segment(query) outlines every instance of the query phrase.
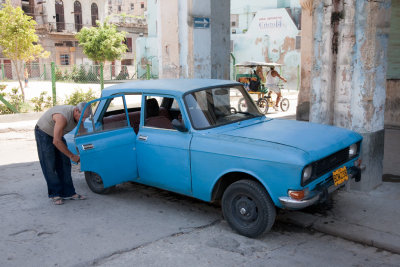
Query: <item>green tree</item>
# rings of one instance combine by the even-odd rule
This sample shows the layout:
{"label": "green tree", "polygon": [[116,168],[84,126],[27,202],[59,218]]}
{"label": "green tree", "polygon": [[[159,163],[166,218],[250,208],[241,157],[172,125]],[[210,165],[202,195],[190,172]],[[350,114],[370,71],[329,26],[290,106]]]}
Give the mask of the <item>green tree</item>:
{"label": "green tree", "polygon": [[25,101],[25,93],[23,88],[21,79],[23,75],[24,62],[34,60],[40,57],[47,57],[51,54],[44,50],[42,46],[37,43],[38,39],[35,28],[36,22],[29,16],[25,15],[24,11],[19,7],[14,8],[11,4],[9,0],[7,0],[0,12],[0,46],[5,57],[10,58],[12,61],[15,67],[22,94],[23,101]]}
{"label": "green tree", "polygon": [[99,62],[112,61],[122,58],[123,54],[127,52],[127,46],[122,42],[125,40],[126,32],[118,32],[115,25],[109,24],[107,21],[101,24],[97,21],[97,27],[93,27],[89,28],[85,27],[76,35],[76,39],[79,41],[79,45],[83,47],[83,51],[86,56],[95,62]]}

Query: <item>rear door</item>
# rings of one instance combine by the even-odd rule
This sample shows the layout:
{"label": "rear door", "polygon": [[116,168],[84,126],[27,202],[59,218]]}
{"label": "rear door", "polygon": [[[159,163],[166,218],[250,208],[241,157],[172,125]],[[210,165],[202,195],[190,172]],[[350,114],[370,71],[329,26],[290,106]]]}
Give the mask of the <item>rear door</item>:
{"label": "rear door", "polygon": [[89,106],[93,107],[100,101],[105,101],[105,105],[98,105],[104,109],[95,113],[100,112],[100,116],[97,117],[97,121],[93,121],[85,124],[85,129],[81,118],[78,124],[75,136],[76,145],[80,155],[81,167],[81,171],[90,171],[99,174],[103,181],[104,187],[112,186],[127,181],[133,180],[138,177],[138,173],[136,159],[135,141],[136,135],[133,129],[130,125],[126,105],[125,97],[121,95],[102,98],[89,102],[85,109],[85,113]]}
{"label": "rear door", "polygon": [[162,108],[155,114],[150,115],[146,106],[149,100],[156,99],[158,103],[161,103],[163,97],[174,98],[170,96],[145,95],[142,107],[142,117],[144,119],[139,130],[137,141],[137,145],[138,165],[141,183],[143,183],[183,194],[192,195],[191,185],[190,158],[189,148],[192,135],[188,132],[180,132],[172,128],[171,120],[176,119],[181,120],[179,105],[177,104],[173,115],[169,111],[163,112]]}

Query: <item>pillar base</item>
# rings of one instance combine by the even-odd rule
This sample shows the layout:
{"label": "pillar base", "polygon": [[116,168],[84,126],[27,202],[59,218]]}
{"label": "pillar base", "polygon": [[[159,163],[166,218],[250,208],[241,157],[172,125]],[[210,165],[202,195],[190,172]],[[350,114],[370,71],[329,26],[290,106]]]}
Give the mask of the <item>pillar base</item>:
{"label": "pillar base", "polygon": [[373,189],[382,183],[383,166],[384,144],[384,129],[376,132],[370,133],[365,133],[361,134],[363,138],[361,154],[362,163],[365,167],[361,175],[361,181],[357,183],[352,180],[350,188],[354,190],[369,191]]}
{"label": "pillar base", "polygon": [[309,121],[310,111],[310,103],[308,100],[307,102],[303,102],[298,105],[296,111],[296,120],[303,121]]}

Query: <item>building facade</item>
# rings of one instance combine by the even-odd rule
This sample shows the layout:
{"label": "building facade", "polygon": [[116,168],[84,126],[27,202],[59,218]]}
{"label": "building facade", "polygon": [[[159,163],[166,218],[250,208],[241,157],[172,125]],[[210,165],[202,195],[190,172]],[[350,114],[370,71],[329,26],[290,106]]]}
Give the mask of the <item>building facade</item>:
{"label": "building facade", "polygon": [[[27,15],[31,16],[37,23],[36,28],[36,32],[39,37],[39,42],[45,50],[50,52],[51,56],[46,59],[38,59],[36,63],[39,63],[36,68],[46,68],[52,61],[61,68],[77,64],[92,64],[94,63],[83,54],[83,50],[74,36],[84,27],[95,27],[97,21],[103,23],[106,19],[118,26],[118,30],[127,32],[126,43],[128,49],[122,62],[113,62],[112,65],[133,65],[135,61],[135,42],[136,38],[147,34],[147,24],[144,16],[145,8],[141,8],[142,4],[134,0],[130,1],[122,1],[126,4],[125,9],[131,2],[140,9],[137,13],[139,17],[130,16],[132,17],[121,16],[117,9],[116,14],[109,12],[114,10],[114,2],[122,2],[120,1],[94,0],[78,0],[74,1],[60,0],[13,0],[12,5],[21,7]],[[29,70],[32,77],[42,74],[44,70],[36,71]],[[11,65],[9,65],[11,69],[6,72],[9,79],[12,79],[13,73]],[[8,66],[9,60],[3,57],[0,62]]]}

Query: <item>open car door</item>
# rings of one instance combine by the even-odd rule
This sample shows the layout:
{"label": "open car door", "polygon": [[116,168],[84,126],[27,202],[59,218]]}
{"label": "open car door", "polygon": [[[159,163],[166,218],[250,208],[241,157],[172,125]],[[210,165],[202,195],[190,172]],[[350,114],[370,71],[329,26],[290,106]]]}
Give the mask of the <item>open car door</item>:
{"label": "open car door", "polygon": [[[98,98],[90,102],[86,105],[76,129],[75,136],[75,142],[80,155],[81,171],[92,172],[100,176],[105,188],[127,181],[133,180],[138,177],[136,154],[136,135],[133,129],[130,125],[126,106],[125,97],[121,95]],[[102,110],[97,110],[96,115],[97,121],[94,121],[93,117],[86,119],[92,122],[84,124],[82,120],[84,112],[90,112],[89,108],[95,106],[100,101],[105,101],[105,105],[98,105],[99,108],[103,106]]]}

